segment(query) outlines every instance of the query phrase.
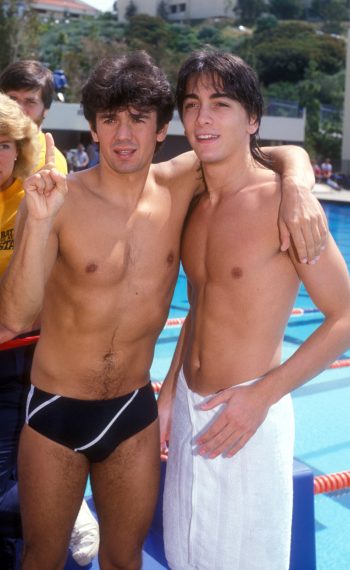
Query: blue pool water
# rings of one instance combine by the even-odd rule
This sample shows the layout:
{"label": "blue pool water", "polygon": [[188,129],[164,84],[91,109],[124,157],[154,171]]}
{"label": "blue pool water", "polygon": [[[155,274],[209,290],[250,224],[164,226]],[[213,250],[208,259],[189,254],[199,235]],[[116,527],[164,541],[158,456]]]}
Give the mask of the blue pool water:
{"label": "blue pool water", "polygon": [[[296,422],[296,434],[295,457],[307,464],[316,475],[350,469],[350,368],[329,369],[293,393]],[[317,564],[318,570],[348,570],[350,566],[350,492],[315,496],[316,532]],[[332,233],[350,269],[350,204],[323,203]],[[286,331],[283,350],[283,357],[288,358],[322,321],[322,314],[315,312],[311,312],[301,317],[291,317]],[[151,371],[152,380],[162,380],[169,366],[180,329],[168,329],[163,331],[157,343],[155,356]],[[170,311],[170,317],[184,317],[188,308],[185,275],[180,272]],[[313,308],[313,303],[302,285],[294,307]],[[350,350],[342,356],[350,359]]]}

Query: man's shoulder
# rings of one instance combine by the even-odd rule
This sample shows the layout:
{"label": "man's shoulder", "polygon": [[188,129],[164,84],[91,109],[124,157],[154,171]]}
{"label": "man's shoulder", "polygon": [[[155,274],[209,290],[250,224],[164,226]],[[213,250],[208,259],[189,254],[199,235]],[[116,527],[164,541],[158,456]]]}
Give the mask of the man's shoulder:
{"label": "man's shoulder", "polygon": [[165,179],[171,180],[185,176],[190,176],[199,169],[199,163],[198,159],[193,151],[190,151],[176,156],[166,161],[154,164],[151,165],[151,169],[156,176],[161,176]]}
{"label": "man's shoulder", "polygon": [[258,189],[263,188],[269,189],[271,191],[279,192],[281,187],[281,178],[279,174],[272,170],[262,166],[258,166],[255,170],[252,176],[252,185]]}
{"label": "man's shoulder", "polygon": [[186,199],[190,199],[203,189],[203,177],[199,161],[194,152],[191,151],[177,156],[165,162],[151,165],[150,173],[154,178],[155,182],[160,185],[168,187],[172,191],[178,193]]}

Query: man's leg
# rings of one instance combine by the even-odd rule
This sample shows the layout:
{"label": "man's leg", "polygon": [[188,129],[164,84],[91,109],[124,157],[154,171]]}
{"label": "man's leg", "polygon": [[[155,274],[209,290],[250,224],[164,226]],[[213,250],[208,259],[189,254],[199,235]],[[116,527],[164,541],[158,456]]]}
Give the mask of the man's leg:
{"label": "man's leg", "polygon": [[157,498],[159,485],[160,463],[159,425],[157,420],[140,432],[126,440],[105,460],[91,465],[91,483],[100,526],[100,551],[99,558],[101,570],[139,570],[141,566],[141,556],[142,546],[152,520]]}
{"label": "man's leg", "polygon": [[22,432],[20,440],[18,464],[19,472],[19,485],[23,530],[24,543],[23,570],[59,570],[64,567],[71,532],[82,501],[90,464],[84,456],[52,441],[25,425]]}
{"label": "man's leg", "polygon": [[19,435],[24,422],[24,416],[26,389],[20,379],[22,349],[12,349],[12,350],[0,352],[0,562],[1,570],[14,570],[16,566],[16,537],[20,537],[20,518],[17,491],[17,480],[16,466]]}

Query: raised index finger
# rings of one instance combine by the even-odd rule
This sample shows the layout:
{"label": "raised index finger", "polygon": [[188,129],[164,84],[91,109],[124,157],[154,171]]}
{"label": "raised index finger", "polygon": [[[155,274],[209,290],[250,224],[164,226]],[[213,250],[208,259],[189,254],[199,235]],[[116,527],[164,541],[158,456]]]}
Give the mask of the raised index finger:
{"label": "raised index finger", "polygon": [[46,147],[45,158],[45,168],[54,168],[55,166],[55,146],[53,137],[51,133],[46,133],[45,136]]}

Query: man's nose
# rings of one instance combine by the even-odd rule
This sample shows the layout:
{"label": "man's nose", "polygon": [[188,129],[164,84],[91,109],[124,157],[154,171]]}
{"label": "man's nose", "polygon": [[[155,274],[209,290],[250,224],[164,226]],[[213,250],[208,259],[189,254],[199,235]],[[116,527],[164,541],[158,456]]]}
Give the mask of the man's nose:
{"label": "man's nose", "polygon": [[130,139],[131,137],[131,126],[129,122],[130,121],[124,120],[118,122],[116,132],[117,130],[117,138],[121,140]]}
{"label": "man's nose", "polygon": [[199,125],[203,125],[211,123],[212,119],[210,108],[207,106],[200,106],[197,116],[197,122]]}

